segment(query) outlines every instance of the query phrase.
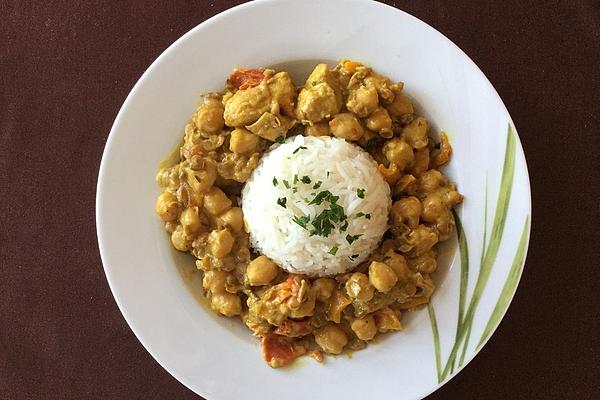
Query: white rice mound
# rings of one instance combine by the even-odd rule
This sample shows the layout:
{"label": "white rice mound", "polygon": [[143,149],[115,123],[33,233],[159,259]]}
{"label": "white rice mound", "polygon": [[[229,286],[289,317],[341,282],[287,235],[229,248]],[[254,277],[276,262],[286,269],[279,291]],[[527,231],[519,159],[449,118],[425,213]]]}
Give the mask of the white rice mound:
{"label": "white rice mound", "polygon": [[[306,137],[299,135],[280,145],[275,145],[262,158],[260,163],[243,189],[242,206],[246,226],[253,247],[289,272],[317,276],[324,276],[342,273],[351,270],[365,260],[378,245],[388,226],[388,216],[391,205],[390,188],[377,169],[377,165],[370,155],[359,147],[341,139],[326,137]],[[331,205],[325,201],[320,205],[308,204],[318,193],[327,190],[340,199],[336,203],[343,207],[349,225],[343,233],[338,222],[327,237],[310,234],[312,219]],[[294,222],[293,217],[310,216],[310,221],[305,228]],[[346,235],[362,235],[350,244]],[[278,199],[286,198],[286,208],[278,204]],[[306,175],[312,183],[306,184],[300,180]],[[358,196],[359,189],[364,189],[364,199]],[[315,190],[314,185],[319,181],[323,183]],[[370,214],[370,219],[356,214]],[[288,182],[290,187],[286,188],[284,180]],[[299,180],[293,184],[296,174]]]}

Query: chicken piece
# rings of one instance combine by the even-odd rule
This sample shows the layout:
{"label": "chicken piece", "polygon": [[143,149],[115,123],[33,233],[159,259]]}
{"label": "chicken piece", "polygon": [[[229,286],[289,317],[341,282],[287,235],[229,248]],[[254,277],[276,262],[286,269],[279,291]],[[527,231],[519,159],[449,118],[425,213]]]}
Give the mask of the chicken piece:
{"label": "chicken piece", "polygon": [[343,96],[339,81],[338,72],[330,69],[326,64],[318,64],[308,78],[298,97],[298,103],[296,109],[296,115],[298,119],[315,123],[339,113],[343,103]]}
{"label": "chicken piece", "polygon": [[276,103],[279,112],[290,117],[294,117],[294,100],[296,96],[296,89],[294,84],[287,72],[278,72],[273,77],[268,80],[267,84],[271,94],[273,102]]}
{"label": "chicken piece", "polygon": [[265,112],[254,124],[246,126],[246,129],[256,135],[273,142],[280,137],[285,137],[288,130],[294,125],[295,121],[294,121],[287,117],[279,115],[275,115],[269,112]]}
{"label": "chicken piece", "polygon": [[271,103],[272,99],[270,91],[267,85],[263,82],[258,86],[238,91],[226,100],[224,111],[224,118],[226,126],[234,127],[238,127],[252,124],[258,120],[263,114],[271,109]]}
{"label": "chicken piece", "polygon": [[297,118],[303,121],[308,121],[315,123],[339,113],[341,106],[337,99],[334,89],[328,83],[318,83],[309,89],[303,88],[300,93],[298,99],[298,103],[296,109],[296,114]]}

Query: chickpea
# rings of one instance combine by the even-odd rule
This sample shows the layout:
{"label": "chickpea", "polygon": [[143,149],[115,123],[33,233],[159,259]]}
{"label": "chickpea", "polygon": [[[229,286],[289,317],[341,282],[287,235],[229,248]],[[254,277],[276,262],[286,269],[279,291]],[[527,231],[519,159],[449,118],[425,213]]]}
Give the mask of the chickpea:
{"label": "chickpea", "polygon": [[186,170],[186,179],[191,188],[193,189],[196,194],[207,192],[213,185],[217,177],[217,163],[213,160],[206,158],[195,157],[195,166],[196,170]]}
{"label": "chickpea", "polygon": [[346,105],[347,109],[361,118],[365,118],[374,111],[378,106],[378,96],[376,88],[373,86],[361,86],[356,89],[350,91]]}
{"label": "chickpea", "polygon": [[182,226],[178,225],[174,231],[171,236],[171,241],[174,247],[178,250],[184,252],[188,252],[191,248],[191,242],[190,238],[186,235]]}
{"label": "chickpea", "polygon": [[425,225],[418,225],[408,236],[408,241],[413,247],[410,253],[410,257],[411,256],[417,257],[431,250],[434,245],[439,241],[438,236],[435,231],[431,228]]}
{"label": "chickpea", "polygon": [[374,111],[365,119],[366,127],[371,130],[378,132],[381,136],[389,138],[393,135],[392,126],[392,121],[386,109],[381,107],[379,107]]}
{"label": "chickpea", "polygon": [[425,148],[418,150],[414,152],[414,161],[410,168],[409,172],[413,175],[417,177],[421,176],[424,172],[425,173],[428,169],[430,158],[430,154],[429,150],[426,146]]}
{"label": "chickpea", "polygon": [[350,325],[351,328],[358,338],[365,341],[369,341],[373,339],[377,333],[378,329],[374,319],[372,315],[368,315],[362,318],[353,320]]}
{"label": "chickpea", "polygon": [[203,287],[208,291],[214,294],[221,294],[226,293],[226,289],[227,277],[230,275],[227,272],[218,270],[213,270],[204,273],[203,282]]}
{"label": "chickpea", "polygon": [[230,208],[232,204],[231,200],[228,198],[222,190],[216,187],[212,187],[206,194],[204,197],[204,207],[208,213],[214,216],[218,215],[222,213]]}
{"label": "chickpea", "polygon": [[203,104],[199,108],[195,118],[194,122],[201,131],[208,133],[218,133],[224,128],[224,107],[220,97],[215,96],[206,98]]}
{"label": "chickpea", "polygon": [[388,161],[392,163],[396,164],[399,170],[403,170],[413,162],[414,156],[413,149],[407,142],[402,139],[398,138],[394,138],[386,142],[383,147],[382,151]]}
{"label": "chickpea", "polygon": [[374,294],[374,290],[372,285],[370,284],[369,279],[365,274],[358,272],[352,274],[345,284],[346,291],[349,297],[363,301],[368,301],[372,299]]}
{"label": "chickpea", "polygon": [[180,218],[180,222],[186,234],[191,235],[198,233],[201,230],[202,226],[199,215],[198,207],[188,207],[181,213]]}
{"label": "chickpea", "polygon": [[331,129],[331,131],[335,137],[346,139],[351,141],[355,141],[360,139],[364,133],[364,130],[357,118],[353,114],[349,113],[341,113],[336,115],[334,119],[329,122],[329,126]]}
{"label": "chickpea", "polygon": [[418,149],[422,149],[426,147],[428,143],[429,139],[427,134],[428,126],[427,120],[423,117],[416,117],[410,124],[405,127],[402,132],[402,136],[413,148]]}
{"label": "chickpea", "polygon": [[195,264],[197,269],[201,270],[205,272],[211,270],[212,266],[212,264],[209,257],[203,257],[202,259],[196,260]]}
{"label": "chickpea", "polygon": [[232,152],[242,154],[246,154],[254,152],[259,144],[260,138],[246,129],[242,128],[236,128],[231,134],[229,148]]}
{"label": "chickpea", "polygon": [[410,114],[414,114],[414,109],[412,104],[410,100],[400,91],[394,90],[395,94],[394,99],[391,103],[386,106],[388,112],[393,120],[400,120],[403,115]]}
{"label": "chickpea", "polygon": [[417,197],[411,196],[400,199],[393,204],[391,212],[391,217],[394,225],[405,224],[411,228],[416,228],[419,224],[419,220],[421,216],[423,209],[421,202]]}
{"label": "chickpea", "polygon": [[438,195],[435,194],[431,194],[423,199],[423,213],[422,217],[425,222],[434,223],[448,211],[447,207],[444,203],[442,198]]}
{"label": "chickpea", "polygon": [[311,289],[315,294],[317,299],[321,301],[325,301],[330,298],[334,291],[336,286],[335,280],[330,278],[318,278],[312,283]]}
{"label": "chickpea", "polygon": [[447,183],[447,180],[440,171],[433,169],[424,172],[418,181],[418,187],[419,191],[423,194],[428,194],[433,192]]}
{"label": "chickpea", "polygon": [[312,125],[309,125],[305,130],[305,135],[308,136],[331,136],[331,131],[329,126],[328,123],[324,122],[320,122]]}
{"label": "chickpea", "polygon": [[179,205],[177,199],[175,195],[168,191],[164,191],[158,198],[155,207],[156,212],[162,221],[173,221],[177,218],[179,210]]}
{"label": "chickpea", "polygon": [[398,277],[392,269],[386,264],[381,262],[373,261],[369,266],[369,281],[379,292],[386,293],[397,283]]}
{"label": "chickpea", "polygon": [[219,230],[215,230],[210,233],[208,240],[210,247],[211,252],[215,258],[222,258],[229,254],[232,250],[235,239],[231,234],[228,229],[223,229]]}
{"label": "chickpea", "polygon": [[401,173],[396,164],[392,162],[386,169],[384,164],[378,164],[378,170],[388,184],[393,185],[397,183],[401,176]]}
{"label": "chickpea", "polygon": [[222,214],[217,218],[220,226],[228,227],[234,232],[240,232],[242,229],[244,224],[243,220],[243,216],[242,209],[238,207],[233,207]]}
{"label": "chickpea", "polygon": [[408,280],[411,276],[413,272],[409,269],[408,263],[406,259],[403,255],[397,253],[393,250],[388,250],[385,254],[385,262],[394,272],[400,281],[404,281]]}
{"label": "chickpea", "polygon": [[385,102],[389,102],[393,101],[394,97],[394,93],[393,89],[398,87],[396,85],[392,85],[390,80],[386,77],[372,73],[364,79],[365,85],[374,87],[377,91],[380,98]]}
{"label": "chickpea", "polygon": [[344,346],[348,343],[348,339],[343,330],[334,324],[330,323],[314,331],[315,342],[327,353],[336,354],[340,354],[343,350]]}
{"label": "chickpea", "polygon": [[250,262],[247,268],[246,273],[247,278],[248,282],[251,286],[260,286],[265,285],[269,283],[277,276],[279,269],[277,265],[266,256],[259,256]]}
{"label": "chickpea", "polygon": [[229,293],[223,293],[221,294],[213,294],[211,297],[211,308],[216,311],[225,316],[229,317],[241,314],[242,307],[241,306],[241,299],[237,295]]}
{"label": "chickpea", "polygon": [[437,267],[436,253],[434,251],[430,251],[422,255],[413,259],[409,259],[410,267],[414,270],[423,273],[432,273],[436,271]]}

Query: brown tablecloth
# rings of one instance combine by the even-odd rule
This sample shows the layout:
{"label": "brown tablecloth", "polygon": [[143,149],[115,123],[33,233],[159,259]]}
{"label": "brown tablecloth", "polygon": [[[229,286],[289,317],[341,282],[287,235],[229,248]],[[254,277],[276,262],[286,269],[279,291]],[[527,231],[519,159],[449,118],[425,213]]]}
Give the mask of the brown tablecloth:
{"label": "brown tablecloth", "polygon": [[[105,279],[97,247],[94,216],[96,180],[103,147],[116,114],[129,91],[150,63],[179,36],[209,17],[241,1],[121,2],[35,2],[0,1],[0,399],[192,399],[197,397],[163,370],[137,341],[118,310]],[[529,255],[520,286],[510,309],[495,335],[471,364],[430,399],[600,399],[599,203],[600,75],[600,4],[597,0],[532,2],[524,0],[439,2],[414,0],[388,2],[426,21],[453,40],[481,67],[503,98],[520,133],[530,170],[533,196],[533,228]]]}

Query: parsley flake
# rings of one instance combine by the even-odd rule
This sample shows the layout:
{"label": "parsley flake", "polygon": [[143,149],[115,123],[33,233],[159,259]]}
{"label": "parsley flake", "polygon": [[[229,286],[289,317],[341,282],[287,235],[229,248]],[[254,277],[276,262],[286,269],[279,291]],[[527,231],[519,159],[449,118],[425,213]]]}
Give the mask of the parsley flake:
{"label": "parsley flake", "polygon": [[317,189],[321,187],[319,186],[321,186],[323,182],[322,181],[318,181],[313,187],[313,189]]}
{"label": "parsley flake", "polygon": [[288,190],[290,187],[290,185],[288,181],[287,180],[283,180],[284,185]]}
{"label": "parsley flake", "polygon": [[348,225],[349,225],[347,220],[345,220],[343,224],[340,226],[340,230],[341,232],[345,232],[348,227]]}
{"label": "parsley flake", "polygon": [[361,188],[358,188],[357,191],[357,196],[362,199],[365,197],[365,189]]}
{"label": "parsley flake", "polygon": [[334,246],[330,249],[329,254],[334,255],[336,254],[338,250],[338,246]]}
{"label": "parsley flake", "polygon": [[301,179],[302,182],[306,184],[310,184],[311,182],[311,181],[310,177],[306,176],[303,176]]}
{"label": "parsley flake", "polygon": [[346,239],[349,244],[351,244],[359,238],[363,234],[359,234],[357,235],[346,235]]}
{"label": "parsley flake", "polygon": [[273,186],[277,186],[278,182],[276,178],[277,177],[273,177],[273,181],[271,182],[273,182]]}
{"label": "parsley flake", "polygon": [[277,204],[284,208],[286,208],[287,199],[286,197],[282,197],[277,199]]}
{"label": "parsley flake", "polygon": [[277,143],[282,144],[285,142],[285,138],[284,136],[280,136],[275,139],[276,144]]}
{"label": "parsley flake", "polygon": [[292,219],[295,223],[302,227],[302,228],[307,229],[306,225],[310,220],[310,216],[303,216],[297,217],[299,216],[294,216]]}
{"label": "parsley flake", "polygon": [[295,154],[301,150],[304,150],[308,148],[305,146],[300,146],[294,150],[292,154]]}

